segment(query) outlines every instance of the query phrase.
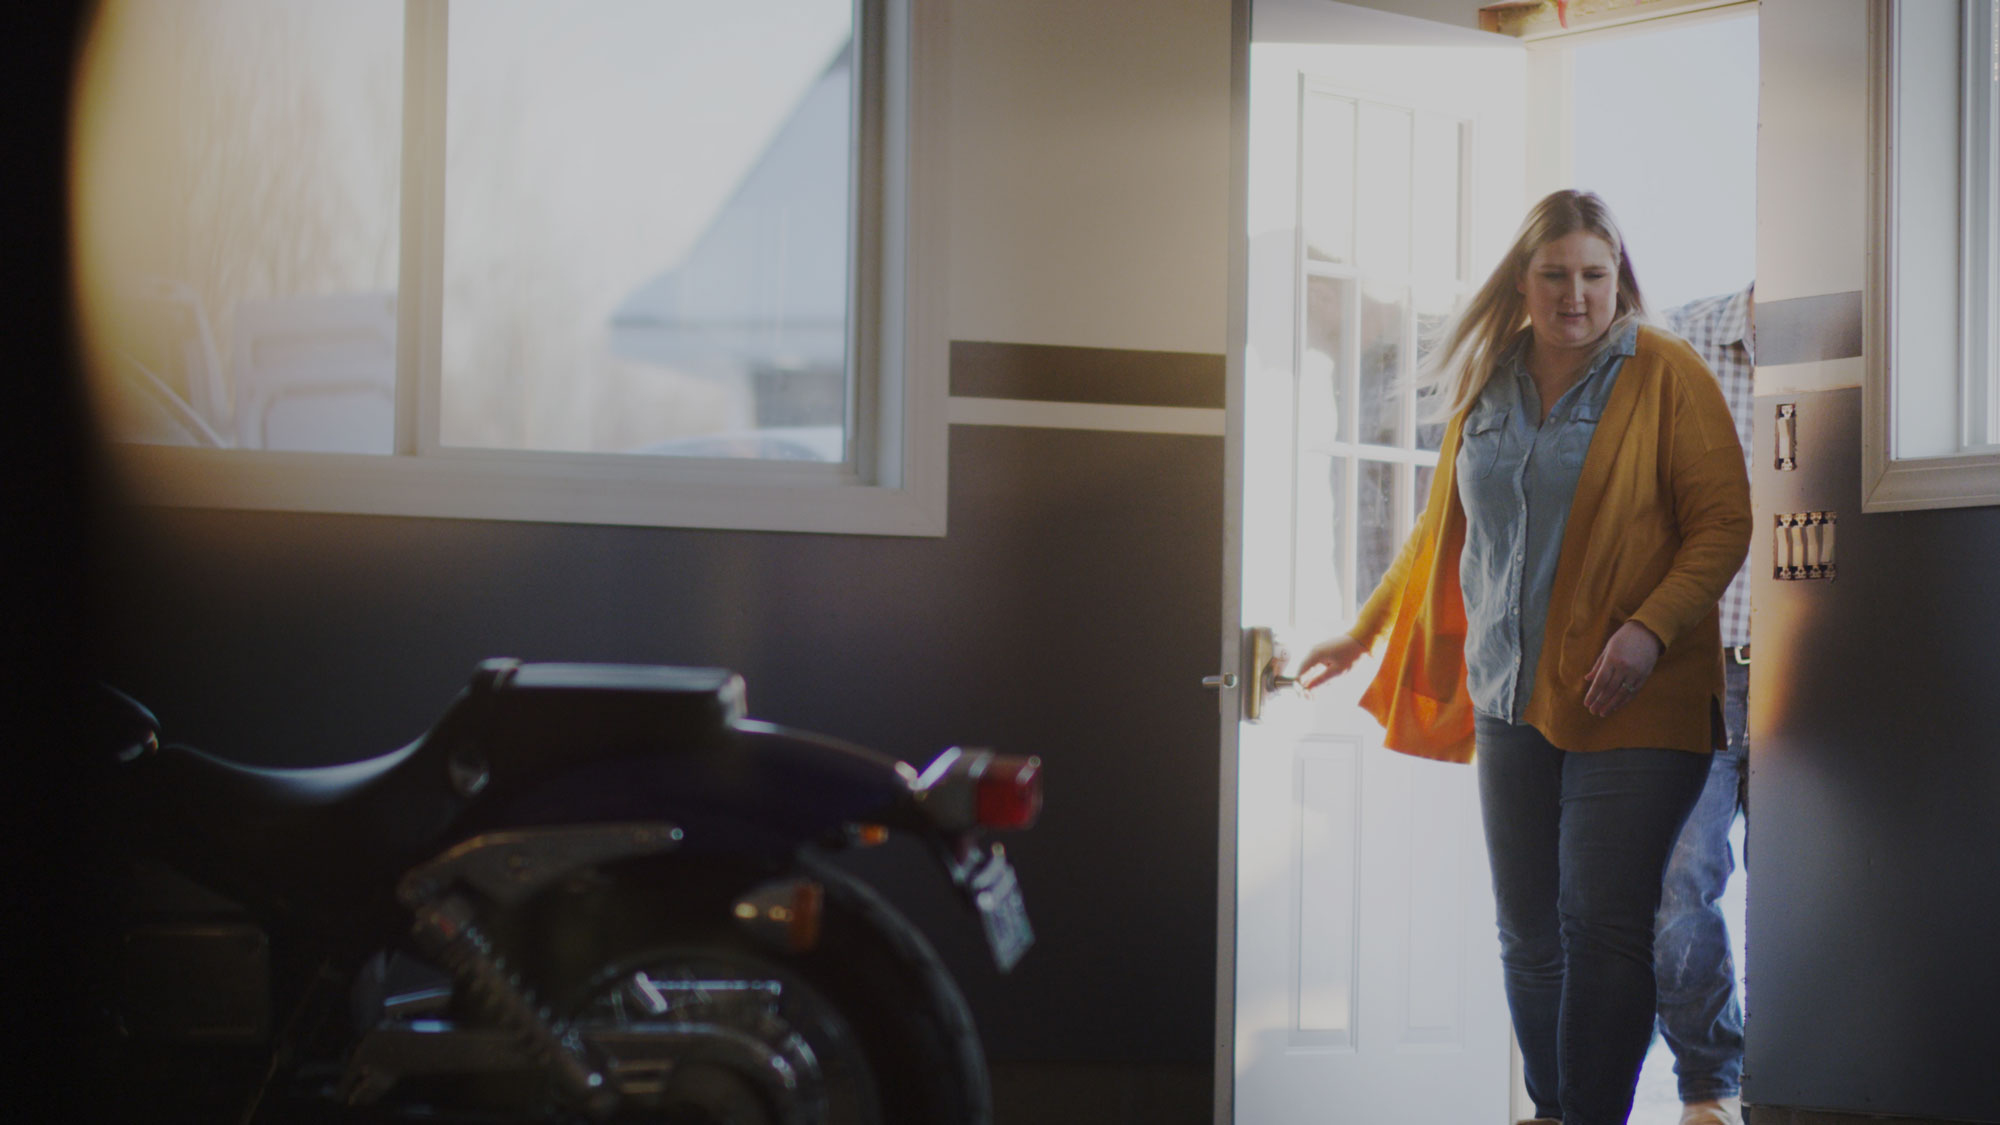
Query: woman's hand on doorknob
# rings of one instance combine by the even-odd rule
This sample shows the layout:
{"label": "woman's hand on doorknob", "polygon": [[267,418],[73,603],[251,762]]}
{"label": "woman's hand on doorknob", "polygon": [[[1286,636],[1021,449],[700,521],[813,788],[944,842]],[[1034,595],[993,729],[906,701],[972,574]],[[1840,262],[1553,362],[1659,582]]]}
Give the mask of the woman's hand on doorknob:
{"label": "woman's hand on doorknob", "polygon": [[1301,688],[1309,691],[1349,670],[1366,651],[1366,647],[1346,633],[1320,643],[1307,652],[1300,665],[1297,678]]}

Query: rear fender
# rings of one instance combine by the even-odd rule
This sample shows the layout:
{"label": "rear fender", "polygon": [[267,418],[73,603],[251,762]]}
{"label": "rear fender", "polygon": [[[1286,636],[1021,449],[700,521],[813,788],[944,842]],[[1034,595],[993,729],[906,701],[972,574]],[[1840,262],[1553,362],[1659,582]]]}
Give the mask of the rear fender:
{"label": "rear fender", "polygon": [[669,821],[684,830],[679,850],[688,853],[736,852],[782,861],[806,844],[841,838],[849,825],[868,823],[932,832],[913,795],[917,772],[902,761],[835,739],[749,720],[737,720],[719,737],[694,747],[651,749],[584,761],[513,784],[494,783],[469,808],[462,829],[475,832],[533,825],[601,823],[615,821]]}

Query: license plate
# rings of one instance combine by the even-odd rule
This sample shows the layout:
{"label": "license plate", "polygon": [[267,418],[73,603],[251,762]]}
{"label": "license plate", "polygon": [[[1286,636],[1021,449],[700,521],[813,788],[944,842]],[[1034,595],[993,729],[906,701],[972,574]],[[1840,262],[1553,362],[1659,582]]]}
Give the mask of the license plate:
{"label": "license plate", "polygon": [[997,966],[1003,972],[1010,971],[1033,943],[1034,939],[1019,882],[1001,847],[995,845],[970,880],[967,889],[976,907]]}

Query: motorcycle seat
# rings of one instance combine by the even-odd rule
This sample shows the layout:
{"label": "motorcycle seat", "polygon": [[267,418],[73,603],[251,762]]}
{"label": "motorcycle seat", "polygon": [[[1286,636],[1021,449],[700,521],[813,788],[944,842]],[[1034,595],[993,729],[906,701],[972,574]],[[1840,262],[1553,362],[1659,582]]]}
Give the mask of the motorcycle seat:
{"label": "motorcycle seat", "polygon": [[[497,659],[481,665],[469,687],[423,737],[399,749],[359,761],[322,767],[278,768],[245,764],[176,743],[118,755],[113,772],[133,829],[199,878],[243,901],[316,912],[314,925],[340,925],[362,900],[390,904],[395,879],[448,843],[462,816],[468,805],[500,799],[498,824],[541,813],[558,818],[603,811],[605,795],[557,792],[554,806],[538,810],[521,807],[552,791],[547,781],[595,762],[654,754],[703,752],[731,745],[728,735],[743,713],[742,680],[724,669],[531,663]],[[157,729],[146,713],[131,720],[150,732]],[[134,739],[121,734],[120,750]]]}
{"label": "motorcycle seat", "polygon": [[280,768],[253,766],[220,758],[191,747],[171,744],[160,748],[157,771],[191,787],[189,791],[227,794],[232,802],[276,811],[327,806],[341,803],[364,791],[409,759],[423,743],[420,739],[401,748],[372,758],[332,766]]}
{"label": "motorcycle seat", "polygon": [[184,745],[165,745],[127,769],[138,822],[171,861],[204,883],[239,901],[312,911],[311,925],[334,928],[357,920],[362,902],[386,902],[396,876],[432,851],[460,802],[434,755],[423,753],[428,741],[420,739],[397,750],[357,762],[310,768],[270,768],[233,762]]}

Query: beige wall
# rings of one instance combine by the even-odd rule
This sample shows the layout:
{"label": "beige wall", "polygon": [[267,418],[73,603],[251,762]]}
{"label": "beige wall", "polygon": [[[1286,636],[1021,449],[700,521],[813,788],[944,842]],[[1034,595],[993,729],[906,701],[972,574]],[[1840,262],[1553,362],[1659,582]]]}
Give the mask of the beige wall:
{"label": "beige wall", "polygon": [[1226,347],[1228,198],[1230,141],[1230,5],[1228,0],[954,0],[951,11],[951,243],[949,336],[956,339],[1221,354]]}
{"label": "beige wall", "polygon": [[[1764,0],[1760,12],[1760,116],[1758,168],[1757,298],[1761,302],[1862,290],[1867,266],[1867,0]],[[1759,394],[1820,391],[1860,385],[1863,361],[1859,358],[1758,369]]]}

